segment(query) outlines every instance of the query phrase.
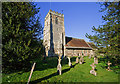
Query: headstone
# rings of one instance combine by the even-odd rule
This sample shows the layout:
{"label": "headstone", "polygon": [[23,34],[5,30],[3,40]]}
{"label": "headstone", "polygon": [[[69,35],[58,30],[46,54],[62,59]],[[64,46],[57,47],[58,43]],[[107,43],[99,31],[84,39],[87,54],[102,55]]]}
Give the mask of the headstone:
{"label": "headstone", "polygon": [[112,63],[111,64],[109,60],[108,63],[108,71],[111,71],[110,66]]}
{"label": "headstone", "polygon": [[93,62],[90,66],[92,67],[92,70],[90,70],[90,73],[96,76],[97,74],[95,70],[96,65],[95,67],[94,63]]}
{"label": "headstone", "polygon": [[95,70],[90,70],[90,73],[96,76],[97,74]]}
{"label": "headstone", "polygon": [[78,56],[76,59],[76,63],[80,62],[79,61]]}
{"label": "headstone", "polygon": [[71,66],[72,66],[72,64],[70,60],[70,57],[68,57],[68,61],[69,61],[68,65]]}
{"label": "headstone", "polygon": [[61,60],[60,56],[59,56],[57,68],[57,70],[59,73],[60,76],[62,72],[61,70],[62,70],[61,64]]}
{"label": "headstone", "polygon": [[82,55],[80,58],[80,59],[79,63],[82,64],[83,64],[84,60]]}
{"label": "headstone", "polygon": [[91,59],[91,54],[89,54],[89,59]]}
{"label": "headstone", "polygon": [[98,59],[96,55],[94,58],[94,64],[98,64]]}

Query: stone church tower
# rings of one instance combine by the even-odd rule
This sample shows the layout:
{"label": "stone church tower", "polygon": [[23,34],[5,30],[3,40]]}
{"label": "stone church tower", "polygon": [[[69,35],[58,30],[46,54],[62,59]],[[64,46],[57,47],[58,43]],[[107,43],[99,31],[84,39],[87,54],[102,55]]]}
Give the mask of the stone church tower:
{"label": "stone church tower", "polygon": [[46,56],[56,56],[61,55],[59,56],[65,55],[65,35],[64,20],[64,15],[60,13],[50,10],[49,11],[45,18],[45,22],[43,34],[44,34],[43,43],[43,44],[45,48],[45,52]]}

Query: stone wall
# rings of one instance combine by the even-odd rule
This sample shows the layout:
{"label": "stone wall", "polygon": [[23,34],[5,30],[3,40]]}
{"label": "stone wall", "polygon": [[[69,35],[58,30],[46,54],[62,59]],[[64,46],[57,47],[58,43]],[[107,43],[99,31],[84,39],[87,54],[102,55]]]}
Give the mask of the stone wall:
{"label": "stone wall", "polygon": [[65,52],[66,56],[79,56],[80,55],[81,57],[83,52],[84,56],[88,56],[94,52],[92,50],[88,50],[84,49],[86,50],[80,49],[66,49]]}

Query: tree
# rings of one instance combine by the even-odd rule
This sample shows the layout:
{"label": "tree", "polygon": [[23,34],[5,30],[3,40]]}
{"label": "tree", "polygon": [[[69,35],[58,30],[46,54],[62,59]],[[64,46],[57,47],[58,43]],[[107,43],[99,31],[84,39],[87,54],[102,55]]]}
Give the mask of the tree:
{"label": "tree", "polygon": [[40,42],[42,31],[42,25],[40,24],[39,15],[38,17],[39,9],[41,8],[37,8],[35,4],[34,3],[26,2],[5,2],[3,3],[2,4],[2,28],[3,26],[2,35],[2,63],[3,71],[7,70],[5,69],[12,70],[18,70],[25,67],[30,65],[30,59],[34,57],[34,58],[38,55],[41,50],[42,46]]}
{"label": "tree", "polygon": [[92,41],[98,46],[100,51],[102,50],[100,49],[104,49],[101,51],[104,51],[107,57],[108,55],[110,58],[114,58],[118,61],[120,58],[120,2],[104,2],[99,4],[101,4],[101,10],[99,11],[104,12],[105,12],[105,15],[102,16],[102,18],[104,21],[104,23],[97,28],[96,29],[93,25],[93,32],[95,32],[95,34],[93,35],[86,34],[86,37],[90,39]]}

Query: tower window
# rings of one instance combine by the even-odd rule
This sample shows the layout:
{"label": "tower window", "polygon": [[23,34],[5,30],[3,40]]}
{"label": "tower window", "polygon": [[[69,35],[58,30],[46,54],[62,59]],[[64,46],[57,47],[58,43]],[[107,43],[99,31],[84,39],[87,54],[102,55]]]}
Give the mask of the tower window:
{"label": "tower window", "polygon": [[58,18],[56,17],[55,23],[58,24]]}

